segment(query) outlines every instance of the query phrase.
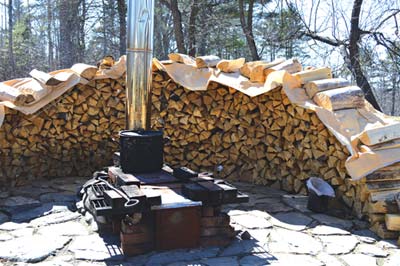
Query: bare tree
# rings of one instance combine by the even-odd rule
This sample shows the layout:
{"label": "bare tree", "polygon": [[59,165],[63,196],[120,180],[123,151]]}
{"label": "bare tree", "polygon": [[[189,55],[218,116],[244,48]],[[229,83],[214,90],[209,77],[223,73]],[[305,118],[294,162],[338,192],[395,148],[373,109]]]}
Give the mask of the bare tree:
{"label": "bare tree", "polygon": [[14,53],[13,46],[13,2],[14,1],[10,0],[8,2],[8,46],[9,58],[9,62],[12,75],[13,74],[14,74],[16,66],[15,63]]}
{"label": "bare tree", "polygon": [[350,63],[350,68],[356,80],[358,86],[362,88],[366,96],[366,98],[377,110],[381,110],[381,109],[376,99],[373,91],[368,81],[363,72],[360,62],[359,44],[361,37],[361,33],[362,31],[359,26],[360,22],[360,17],[361,7],[364,0],[355,0],[353,4],[351,19],[350,24],[350,31],[349,42],[348,46]]}
{"label": "bare tree", "polygon": [[186,48],[185,47],[184,36],[182,22],[182,15],[180,9],[179,11],[178,1],[176,0],[161,0],[161,3],[165,5],[168,9],[169,8],[172,14],[175,38],[178,51],[180,53],[186,54],[187,52]]}
{"label": "bare tree", "polygon": [[254,0],[249,0],[249,4],[247,11],[247,20],[246,18],[244,8],[244,1],[242,0],[238,0],[239,6],[239,11],[241,24],[243,32],[245,35],[251,54],[253,60],[258,60],[260,59],[255,42],[254,38],[253,29],[253,18]]}
{"label": "bare tree", "polygon": [[53,12],[52,0],[47,0],[47,29],[48,47],[48,64],[50,69],[53,70],[55,70],[53,68],[55,67],[54,62],[54,46],[52,34]]}
{"label": "bare tree", "polygon": [[[400,10],[392,7],[386,7],[382,4],[378,4],[378,9],[372,10],[370,6],[364,11],[365,22],[361,24],[361,12],[363,4],[363,0],[353,0],[350,19],[346,19],[345,12],[336,8],[336,3],[328,1],[332,9],[331,14],[323,16],[319,15],[322,0],[306,2],[312,6],[307,9],[311,11],[308,20],[305,15],[298,7],[295,1],[286,0],[287,5],[291,11],[296,13],[301,20],[304,27],[302,35],[324,44],[334,47],[339,48],[342,52],[344,59],[358,86],[362,88],[368,101],[378,110],[382,110],[379,105],[371,85],[365,73],[362,63],[362,56],[360,52],[360,48],[363,44],[374,40],[376,44],[385,47],[389,53],[399,55],[398,42],[391,40],[386,35],[379,31],[381,27],[391,19],[393,18],[397,33],[394,36],[398,35],[398,29],[396,15],[400,13]],[[341,26],[344,30],[340,30],[339,21],[343,22]],[[376,14],[380,14],[380,16],[372,17]],[[326,34],[330,31],[331,37]]]}
{"label": "bare tree", "polygon": [[196,20],[199,10],[199,0],[193,0],[192,2],[191,9],[189,17],[188,37],[188,54],[191,56],[195,56],[196,54],[197,49],[196,44]]}
{"label": "bare tree", "polygon": [[127,9],[125,0],[118,0],[117,4],[118,6],[119,27],[119,48],[120,56],[126,54],[126,38],[127,31],[126,33],[127,27],[126,17],[127,13]]}

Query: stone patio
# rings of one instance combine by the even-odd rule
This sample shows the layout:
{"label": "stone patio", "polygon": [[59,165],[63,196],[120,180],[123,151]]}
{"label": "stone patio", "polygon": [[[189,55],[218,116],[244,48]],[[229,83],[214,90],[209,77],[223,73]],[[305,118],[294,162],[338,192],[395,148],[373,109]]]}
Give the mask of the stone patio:
{"label": "stone patio", "polygon": [[226,247],[213,247],[189,250],[177,250],[165,252],[155,252],[135,257],[127,258],[122,255],[118,245],[118,236],[106,235],[99,236],[97,227],[89,215],[83,216],[75,210],[75,190],[87,179],[77,178],[65,178],[48,181],[36,182],[34,186],[21,187],[8,192],[0,192],[0,265],[57,265],[61,266],[72,265],[84,266],[89,265],[122,265],[126,266],[155,265],[181,266],[188,265],[255,266],[268,265],[357,266],[383,265],[392,266],[400,265],[400,252],[395,241],[384,241],[367,229],[367,223],[357,220],[345,220],[311,212],[306,209],[307,197],[290,195],[281,191],[259,186],[241,183],[234,183],[240,190],[250,195],[250,203],[226,206],[226,210],[231,216],[233,225],[239,233],[238,238]]}

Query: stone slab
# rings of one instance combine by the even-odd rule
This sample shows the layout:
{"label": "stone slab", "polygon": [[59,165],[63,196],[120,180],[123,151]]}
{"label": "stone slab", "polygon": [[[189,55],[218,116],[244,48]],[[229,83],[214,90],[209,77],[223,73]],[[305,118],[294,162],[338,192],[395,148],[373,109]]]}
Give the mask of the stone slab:
{"label": "stone slab", "polygon": [[307,234],[299,232],[281,229],[276,229],[271,232],[270,241],[268,244],[268,249],[271,254],[280,253],[306,254],[311,255],[315,255],[319,253],[322,249],[322,244],[318,240]]}
{"label": "stone slab", "polygon": [[343,254],[347,254],[352,252],[356,247],[359,242],[359,241],[356,236],[350,235],[338,235],[340,236],[335,235],[332,235],[328,236],[321,236],[319,237],[323,243],[324,249],[325,252],[332,255]]}
{"label": "stone slab", "polygon": [[313,220],[309,217],[301,213],[297,212],[289,212],[287,213],[281,213],[275,214],[271,220],[272,224],[276,226],[285,228],[291,230],[299,231],[303,230],[307,228],[307,226],[311,224]]}
{"label": "stone slab", "polygon": [[17,238],[10,241],[4,242],[0,242],[0,258],[11,261],[28,262],[38,262],[44,260],[52,254],[57,250],[63,248],[71,239],[67,237],[53,237],[45,236],[38,236],[33,236]]}

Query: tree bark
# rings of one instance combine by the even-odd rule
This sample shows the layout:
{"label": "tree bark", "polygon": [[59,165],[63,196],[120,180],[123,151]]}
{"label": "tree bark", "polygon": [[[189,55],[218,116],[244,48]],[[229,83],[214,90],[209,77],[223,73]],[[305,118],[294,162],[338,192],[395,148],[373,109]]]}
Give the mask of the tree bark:
{"label": "tree bark", "polygon": [[15,63],[13,47],[13,2],[14,1],[10,0],[8,2],[8,45],[9,59],[10,67],[11,71],[10,76],[13,76],[15,72]]}
{"label": "tree bark", "polygon": [[194,57],[196,54],[197,49],[196,44],[196,20],[199,10],[199,0],[193,0],[192,3],[191,10],[189,18],[188,37],[188,53],[189,55]]}
{"label": "tree bark", "polygon": [[105,0],[102,0],[103,18],[103,27],[102,31],[103,35],[103,56],[104,56],[108,55],[108,51],[107,30],[107,16],[106,14],[107,10]]}
{"label": "tree bark", "polygon": [[[60,68],[70,68],[74,63],[74,50],[73,39],[72,35],[73,31],[74,22],[76,14],[71,15],[73,1],[59,1],[60,31],[59,47],[60,53]],[[73,17],[73,19],[70,18]]]}
{"label": "tree bark", "polygon": [[77,49],[77,62],[83,62],[84,60],[86,47],[85,36],[85,27],[87,11],[86,4],[86,0],[80,0],[77,4],[77,9],[79,12],[79,4],[81,7],[81,14],[79,20],[78,28]]}
{"label": "tree bark", "polygon": [[169,0],[171,1],[165,0],[161,0],[161,1],[165,6],[169,8],[172,14],[175,38],[178,51],[180,53],[186,54],[187,52],[185,47],[183,30],[182,23],[182,15],[179,9],[178,2],[177,0]]}
{"label": "tree bark", "polygon": [[359,27],[359,23],[361,8],[363,0],[354,0],[351,19],[350,24],[350,32],[348,50],[349,48],[350,65],[352,73],[356,80],[357,85],[363,90],[365,94],[365,98],[373,105],[376,110],[382,111],[376,99],[373,91],[367,79],[364,74],[360,63],[359,46],[359,42],[361,38],[361,30]]}
{"label": "tree bark", "polygon": [[127,20],[126,22],[127,9],[126,5],[125,0],[118,0],[118,6],[119,26],[119,40],[120,38],[119,48],[120,56],[125,55],[126,53],[126,45],[127,39],[126,41],[127,27]]}
{"label": "tree bark", "polygon": [[253,31],[253,16],[254,0],[250,0],[249,2],[249,6],[247,12],[247,22],[246,20],[244,8],[244,2],[243,0],[239,0],[239,9],[241,25],[247,41],[251,54],[253,60],[255,61],[260,60],[254,38]]}
{"label": "tree bark", "polygon": [[53,9],[52,4],[52,0],[47,0],[47,27],[48,47],[48,60],[49,70],[54,70],[55,66],[54,65],[54,47],[52,35],[52,24],[53,18],[52,14],[54,10]]}

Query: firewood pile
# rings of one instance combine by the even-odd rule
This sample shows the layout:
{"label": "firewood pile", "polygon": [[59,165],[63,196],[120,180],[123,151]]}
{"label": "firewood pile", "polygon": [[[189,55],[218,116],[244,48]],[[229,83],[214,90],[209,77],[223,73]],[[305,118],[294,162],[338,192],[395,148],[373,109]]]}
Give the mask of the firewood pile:
{"label": "firewood pile", "polygon": [[371,230],[384,239],[394,239],[399,236],[400,226],[400,210],[399,212],[400,204],[399,200],[400,186],[400,162],[383,168],[367,176],[363,179],[359,188],[360,201],[364,203],[362,212],[366,214],[371,224]]}
{"label": "firewood pile", "polygon": [[[280,86],[254,98],[234,89],[212,81],[206,91],[191,91],[177,84],[164,71],[154,71],[153,76],[152,105],[152,124],[154,129],[164,129],[164,135],[170,139],[165,146],[165,162],[173,166],[186,166],[197,171],[212,171],[222,178],[252,182],[273,187],[295,193],[308,194],[304,182],[311,176],[320,176],[334,187],[337,198],[342,200],[360,217],[368,217],[373,230],[385,238],[398,237],[399,211],[394,198],[400,187],[400,163],[379,170],[358,181],[352,181],[345,168],[345,162],[350,154],[346,147],[340,143],[313,111],[293,104]],[[125,76],[118,79],[104,79],[94,80],[85,85],[80,84],[72,88],[60,98],[32,115],[24,115],[7,107],[4,123],[0,129],[0,176],[3,185],[18,185],[30,182],[36,177],[89,176],[95,170],[112,164],[112,153],[118,150],[118,132],[125,127]],[[339,110],[343,108],[360,108],[365,100],[357,87],[349,87],[347,80],[328,78],[325,82],[312,81],[313,74],[306,72],[299,76],[308,95],[320,106],[330,110]],[[323,77],[328,72],[317,70]]]}

